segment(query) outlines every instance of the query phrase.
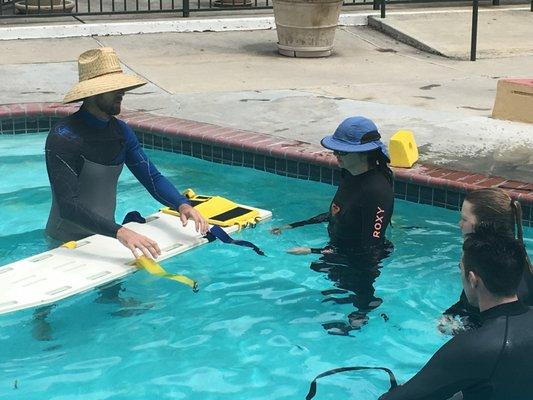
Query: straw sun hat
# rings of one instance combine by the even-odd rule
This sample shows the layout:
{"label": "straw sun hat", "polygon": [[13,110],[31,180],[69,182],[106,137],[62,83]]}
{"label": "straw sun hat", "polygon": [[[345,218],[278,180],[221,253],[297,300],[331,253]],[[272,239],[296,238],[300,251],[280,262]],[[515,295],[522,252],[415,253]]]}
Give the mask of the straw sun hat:
{"label": "straw sun hat", "polygon": [[139,77],[132,75],[127,75],[123,73],[119,60],[114,50],[109,47],[105,47],[87,51],[81,54],[78,59],[79,81],[65,96],[63,103],[69,103],[82,100],[88,97],[121,89],[126,90],[130,90],[141,86],[148,83]]}

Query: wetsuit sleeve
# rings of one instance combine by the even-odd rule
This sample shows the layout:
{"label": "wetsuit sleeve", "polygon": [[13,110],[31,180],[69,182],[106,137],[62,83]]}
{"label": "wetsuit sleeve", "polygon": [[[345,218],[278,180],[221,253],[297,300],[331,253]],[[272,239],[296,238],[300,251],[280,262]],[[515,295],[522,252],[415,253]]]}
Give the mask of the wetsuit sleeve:
{"label": "wetsuit sleeve", "polygon": [[167,206],[177,209],[181,204],[190,204],[186,197],[180,194],[173,184],[159,172],[153,163],[149,159],[143,150],[137,138],[131,128],[122,121],[118,121],[125,136],[125,163],[133,174],[157,201]]}
{"label": "wetsuit sleeve", "polygon": [[360,212],[362,234],[361,239],[362,245],[374,245],[382,242],[385,236],[386,230],[391,220],[393,205],[393,196],[392,189],[388,183],[380,177],[368,183],[363,199],[361,207],[358,211]]}
{"label": "wetsuit sleeve", "polygon": [[489,363],[485,362],[483,355],[472,349],[478,347],[475,342],[476,338],[471,335],[475,332],[468,332],[454,338],[444,345],[416,375],[403,385],[401,385],[382,395],[378,400],[447,400],[458,392],[473,388],[485,381],[483,377],[488,375],[486,371]]}
{"label": "wetsuit sleeve", "polygon": [[58,125],[53,128],[47,138],[45,149],[47,170],[54,195],[59,207],[61,218],[68,220],[94,233],[112,237],[116,237],[116,233],[121,226],[117,224],[112,220],[107,219],[87,208],[79,200],[79,174],[83,165],[83,160],[80,149],[82,140],[74,134],[68,126]]}
{"label": "wetsuit sleeve", "polygon": [[327,222],[329,219],[329,212],[327,212],[315,216],[306,220],[295,222],[288,224],[292,228],[294,228],[312,224],[322,223],[323,222]]}

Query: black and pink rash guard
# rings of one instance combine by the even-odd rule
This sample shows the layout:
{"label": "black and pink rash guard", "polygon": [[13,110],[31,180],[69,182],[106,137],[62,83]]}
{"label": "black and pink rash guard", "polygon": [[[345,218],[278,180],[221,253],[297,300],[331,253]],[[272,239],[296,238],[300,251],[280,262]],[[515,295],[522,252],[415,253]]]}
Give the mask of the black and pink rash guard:
{"label": "black and pink rash guard", "polygon": [[328,222],[328,230],[330,241],[329,245],[343,252],[357,252],[380,245],[385,244],[385,232],[390,223],[394,205],[394,195],[392,185],[388,176],[376,167],[362,174],[353,175],[343,168],[341,172],[341,177],[337,191],[331,203],[329,212],[321,214],[304,221],[300,221],[289,224],[293,228],[310,224]]}
{"label": "black and pink rash guard", "polygon": [[372,169],[362,174],[353,176],[347,170],[342,170],[341,180],[337,191],[330,206],[328,230],[330,240],[330,244],[338,248],[352,249],[372,247],[383,243],[385,239],[385,232],[390,222],[393,211],[394,199],[392,186],[387,177],[378,169]]}

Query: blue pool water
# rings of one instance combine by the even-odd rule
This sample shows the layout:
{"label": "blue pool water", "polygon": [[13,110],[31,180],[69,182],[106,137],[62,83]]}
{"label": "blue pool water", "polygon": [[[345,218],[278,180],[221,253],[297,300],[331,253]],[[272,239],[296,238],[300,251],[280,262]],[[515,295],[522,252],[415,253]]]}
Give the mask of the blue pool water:
{"label": "blue pool water", "polygon": [[[273,226],[312,216],[326,209],[335,190],[332,186],[282,177],[244,168],[216,164],[164,152],[148,151],[160,170],[182,190],[192,186],[198,194],[222,194],[238,201],[273,211],[274,219],[234,236],[255,242],[269,257],[260,257],[248,249],[214,242],[163,263],[168,271],[185,274],[199,281],[201,288],[197,295],[180,285],[139,272],[122,280],[124,304],[96,302],[98,291],[93,291],[59,302],[48,318],[52,340],[42,342],[34,338],[35,325],[31,310],[0,316],[0,399],[42,400],[101,399],[287,399],[304,398],[311,380],[319,373],[338,366],[371,365],[391,367],[402,383],[417,371],[447,339],[434,328],[441,312],[455,301],[460,291],[458,263],[461,243],[457,212],[398,201],[389,238],[396,244],[393,256],[385,261],[375,284],[376,295],[385,302],[369,314],[369,324],[347,336],[329,336],[322,326],[323,322],[343,320],[354,310],[353,305],[325,302],[321,291],[334,288],[325,275],[312,271],[308,266],[317,256],[289,256],[283,250],[298,245],[317,247],[326,244],[325,226],[309,226],[273,236],[267,232]],[[51,202],[43,154],[45,135],[0,136],[0,221],[0,266],[48,249],[42,233]],[[317,399],[337,399],[346,396],[357,400],[374,399],[388,388],[387,377],[382,371],[332,376],[319,382]],[[121,176],[117,220],[134,208],[147,215],[159,206],[127,171]],[[526,229],[530,250],[533,246],[531,229]]]}

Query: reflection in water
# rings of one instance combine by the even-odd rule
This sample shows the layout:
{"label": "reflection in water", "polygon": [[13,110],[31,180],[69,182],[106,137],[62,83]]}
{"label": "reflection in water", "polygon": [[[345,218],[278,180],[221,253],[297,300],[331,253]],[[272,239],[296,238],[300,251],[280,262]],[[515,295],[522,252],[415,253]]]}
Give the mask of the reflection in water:
{"label": "reflection in water", "polygon": [[41,341],[49,341],[53,340],[52,335],[52,328],[50,324],[47,319],[54,305],[47,305],[49,306],[40,307],[35,310],[33,314],[33,324],[32,335],[36,340]]}
{"label": "reflection in water", "polygon": [[318,261],[313,262],[310,267],[313,271],[327,273],[328,277],[338,289],[327,290],[321,291],[325,298],[322,302],[331,302],[337,304],[352,304],[356,309],[347,316],[347,321],[334,321],[323,323],[323,327],[332,335],[348,335],[353,330],[358,330],[368,322],[368,313],[381,305],[383,300],[375,295],[374,283],[381,272],[381,261],[392,253],[393,245],[389,240],[382,245],[373,247],[363,251],[342,251],[329,247]]}

